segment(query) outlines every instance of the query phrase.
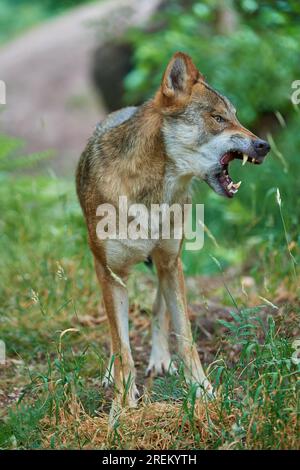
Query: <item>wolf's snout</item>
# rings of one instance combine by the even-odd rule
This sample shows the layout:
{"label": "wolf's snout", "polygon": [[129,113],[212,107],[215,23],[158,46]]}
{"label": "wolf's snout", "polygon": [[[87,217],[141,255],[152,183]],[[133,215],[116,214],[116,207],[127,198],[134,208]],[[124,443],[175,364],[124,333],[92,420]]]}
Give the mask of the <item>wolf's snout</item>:
{"label": "wolf's snout", "polygon": [[261,139],[258,139],[253,142],[253,145],[256,152],[257,156],[264,157],[270,150],[270,146],[268,142]]}

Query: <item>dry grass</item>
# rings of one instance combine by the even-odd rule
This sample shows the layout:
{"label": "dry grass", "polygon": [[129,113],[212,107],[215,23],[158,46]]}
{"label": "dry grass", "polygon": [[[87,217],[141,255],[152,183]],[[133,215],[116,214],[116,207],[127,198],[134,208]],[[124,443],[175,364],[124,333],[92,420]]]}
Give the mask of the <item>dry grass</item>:
{"label": "dry grass", "polygon": [[[141,403],[137,409],[123,409],[117,424],[113,430],[109,425],[109,417],[107,413],[102,413],[98,416],[93,418],[87,415],[82,407],[78,406],[76,412],[61,410],[59,419],[60,423],[58,434],[55,419],[44,418],[42,426],[43,447],[49,448],[53,437],[60,442],[62,447],[78,447],[78,442],[83,443],[81,448],[98,448],[102,449],[123,447],[129,449],[165,450],[174,448],[181,449],[197,447],[197,443],[200,438],[203,445],[208,447],[211,435],[211,426],[217,427],[219,409],[218,402],[207,404],[200,401],[195,405],[193,425],[188,419],[181,404],[160,402],[150,402],[146,400]],[[222,426],[230,429],[236,419],[232,414],[224,420]]]}
{"label": "dry grass", "polygon": [[[189,419],[182,403],[150,402],[146,400],[142,401],[137,409],[124,409],[114,430],[110,427],[108,413],[102,413],[95,417],[88,416],[81,405],[77,403],[71,407],[66,407],[60,410],[58,427],[56,419],[47,417],[42,421],[41,426],[42,448],[52,448],[58,446],[62,448],[103,449],[135,449],[139,450],[196,449],[210,449],[217,435],[226,435],[230,437],[217,448],[225,450],[242,448],[247,449],[263,449],[260,443],[260,433],[264,431],[264,427],[268,419],[259,408],[253,409],[253,414],[245,434],[239,436],[237,423],[240,413],[239,408],[228,413],[223,409],[221,397],[213,402],[205,403],[199,399],[196,403],[193,412],[193,418]],[[295,411],[291,421],[285,426],[278,427],[278,449],[300,449],[299,435],[299,426],[297,422],[297,415]],[[257,423],[257,433],[255,437],[251,432],[251,427],[254,421]]]}
{"label": "dry grass", "polygon": [[[89,378],[90,371],[86,373],[86,387],[91,391],[102,394],[102,404],[90,413],[76,391],[72,387],[51,411],[43,416],[38,425],[39,446],[43,448],[122,449],[145,449],[149,450],[210,448],[229,449],[258,449],[267,447],[266,440],[260,437],[271,427],[279,449],[299,449],[297,414],[294,398],[284,403],[284,407],[290,407],[289,418],[283,421],[279,413],[278,422],[266,414],[266,408],[273,414],[275,397],[264,392],[263,407],[248,397],[245,405],[252,413],[245,419],[240,402],[236,407],[233,400],[227,406],[224,400],[226,393],[219,385],[217,400],[208,403],[198,400],[194,406],[192,398],[183,394],[180,399],[163,399],[152,392],[153,380],[145,382],[144,373],[149,354],[151,317],[149,313],[151,302],[142,300],[145,291],[153,290],[153,281],[151,277],[138,274],[138,288],[136,284],[137,275],[132,277],[131,284],[133,302],[130,309],[131,329],[130,334],[137,365],[139,387],[144,393],[138,408],[133,410],[124,409],[114,429],[109,428],[109,409],[112,397],[112,389],[107,392],[101,391],[100,379]],[[196,333],[199,352],[206,366],[215,360],[221,352],[227,363],[234,367],[238,359],[241,347],[228,341],[228,333],[224,325],[218,323],[219,319],[231,321],[230,307],[226,306],[222,278],[195,277],[188,279],[189,292],[198,292],[197,303],[190,298],[190,316]],[[10,359],[0,376],[1,389],[0,400],[4,406],[1,415],[5,417],[9,408],[18,416],[18,400],[26,384],[29,369],[45,374],[45,356],[39,356],[27,367],[21,359]],[[60,338],[60,350],[66,338],[75,351],[84,349],[84,345],[94,341],[107,343],[107,323],[101,307],[95,313],[94,302],[89,298],[85,314],[79,313],[72,317],[68,328],[79,328],[78,334],[74,331]],[[259,314],[263,320],[272,315],[276,320],[278,333],[294,337],[299,336],[297,299],[286,283],[282,281],[273,299],[274,307],[265,303]],[[225,277],[232,293],[241,303],[243,298],[251,305],[261,305],[260,290],[253,279],[241,292],[241,277],[229,272]],[[33,407],[44,389],[45,375],[43,380],[35,380],[35,388],[25,396],[27,405]],[[49,394],[55,397],[58,393],[60,379],[55,375],[47,377]],[[246,400],[236,381],[230,395]],[[145,308],[141,309],[139,302],[143,302]],[[57,359],[62,361],[61,350]]]}

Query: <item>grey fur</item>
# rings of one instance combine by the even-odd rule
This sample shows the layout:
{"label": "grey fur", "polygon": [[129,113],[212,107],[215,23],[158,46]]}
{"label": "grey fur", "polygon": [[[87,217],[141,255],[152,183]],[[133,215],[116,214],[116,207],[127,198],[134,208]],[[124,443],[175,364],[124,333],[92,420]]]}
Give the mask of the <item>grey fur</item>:
{"label": "grey fur", "polygon": [[135,106],[129,106],[109,114],[105,120],[97,124],[96,129],[96,133],[99,137],[105,133],[106,131],[118,126],[122,124],[132,117],[136,112],[139,108]]}

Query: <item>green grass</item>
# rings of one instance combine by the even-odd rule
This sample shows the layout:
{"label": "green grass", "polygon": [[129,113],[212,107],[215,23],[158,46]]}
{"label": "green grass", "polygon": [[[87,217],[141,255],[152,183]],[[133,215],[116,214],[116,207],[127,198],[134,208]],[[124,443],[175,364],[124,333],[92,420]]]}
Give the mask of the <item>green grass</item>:
{"label": "green grass", "polygon": [[[213,363],[209,368],[210,376],[218,391],[217,402],[199,405],[195,404],[195,390],[186,388],[182,375],[155,380],[140,405],[140,415],[128,410],[128,419],[121,422],[109,438],[102,437],[110,399],[101,387],[101,380],[108,351],[106,322],[96,324],[97,319],[103,312],[97,313],[100,298],[81,214],[75,195],[73,182],[47,177],[14,177],[3,176],[0,187],[1,213],[1,308],[0,313],[1,337],[6,343],[8,360],[7,365],[1,370],[0,387],[8,397],[13,391],[17,395],[1,413],[0,444],[1,448],[80,448],[105,446],[121,448],[149,446],[158,449],[162,442],[168,442],[169,448],[297,448],[297,411],[298,401],[297,376],[300,367],[292,362],[292,341],[299,333],[299,304],[293,296],[295,284],[287,278],[283,284],[288,298],[276,308],[259,299],[259,294],[276,303],[282,281],[277,281],[277,288],[266,293],[258,283],[256,292],[245,297],[241,290],[239,276],[231,281],[224,272],[225,287],[219,272],[219,285],[211,295],[219,301],[218,312],[207,312],[214,319],[211,342],[204,341],[205,346],[212,344]],[[142,348],[149,351],[149,328],[152,296],[149,287],[153,286],[153,275],[138,270],[131,280],[131,327],[135,349],[138,337],[142,338]],[[148,433],[144,434],[134,424],[143,413],[150,413]],[[203,320],[201,316],[194,322],[197,345],[204,339],[201,327]],[[192,306],[200,298],[193,290],[190,294]],[[166,419],[161,422],[161,406],[166,406]],[[100,429],[99,440],[93,440],[95,426]],[[207,257],[219,270],[220,266],[207,253]],[[224,316],[223,305],[229,305],[229,312]],[[145,360],[140,360],[139,369],[146,367]],[[150,440],[156,432],[161,440]],[[256,269],[263,263],[258,258]],[[61,337],[62,331],[72,328]],[[140,330],[141,320],[145,328]],[[211,294],[206,294],[208,302]]]}

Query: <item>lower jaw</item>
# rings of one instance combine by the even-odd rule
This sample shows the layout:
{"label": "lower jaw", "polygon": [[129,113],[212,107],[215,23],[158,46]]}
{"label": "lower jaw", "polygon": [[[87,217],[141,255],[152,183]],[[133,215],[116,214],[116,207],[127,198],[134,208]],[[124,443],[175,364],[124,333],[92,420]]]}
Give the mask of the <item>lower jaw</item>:
{"label": "lower jaw", "polygon": [[221,189],[222,187],[221,191],[222,195],[223,195],[228,198],[233,198],[235,194],[236,193],[229,192],[224,186],[220,185]]}
{"label": "lower jaw", "polygon": [[228,198],[233,198],[235,194],[228,191],[227,190],[218,180],[210,182],[211,181],[207,180],[208,185],[219,195]]}
{"label": "lower jaw", "polygon": [[222,196],[226,197],[231,199],[232,197],[233,199],[234,195],[235,194],[228,192],[223,186],[222,189],[216,192]]}

